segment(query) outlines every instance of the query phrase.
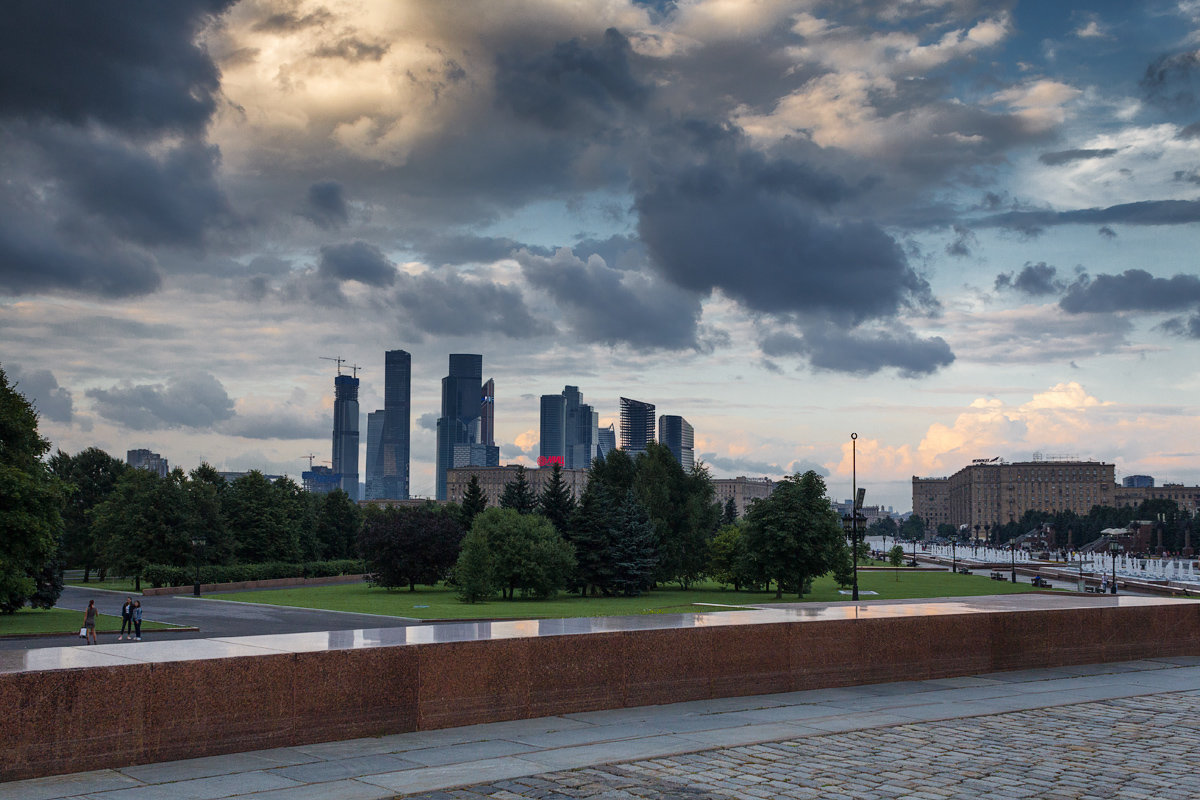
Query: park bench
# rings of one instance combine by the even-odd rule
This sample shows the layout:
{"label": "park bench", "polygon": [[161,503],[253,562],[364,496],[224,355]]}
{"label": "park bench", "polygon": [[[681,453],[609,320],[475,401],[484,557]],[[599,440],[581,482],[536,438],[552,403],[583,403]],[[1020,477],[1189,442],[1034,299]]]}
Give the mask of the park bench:
{"label": "park bench", "polygon": [[996,571],[991,571],[991,579],[994,580],[1007,581],[1008,579],[1003,572]]}
{"label": "park bench", "polygon": [[1090,593],[1102,593],[1100,586],[1093,586],[1089,585],[1084,587],[1084,591]]}
{"label": "park bench", "polygon": [[958,573],[960,574],[967,575],[971,575],[971,570],[966,567],[958,567]]}
{"label": "park bench", "polygon": [[1049,588],[1050,585],[1048,581],[1039,575],[1034,577],[1030,580],[1032,585],[1040,588]]}

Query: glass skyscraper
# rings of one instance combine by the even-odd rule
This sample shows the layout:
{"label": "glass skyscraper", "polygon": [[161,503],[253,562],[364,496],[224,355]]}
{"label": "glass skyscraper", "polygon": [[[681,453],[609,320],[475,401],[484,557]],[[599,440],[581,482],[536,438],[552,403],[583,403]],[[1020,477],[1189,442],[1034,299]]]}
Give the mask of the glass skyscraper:
{"label": "glass skyscraper", "polygon": [[332,438],[332,471],[338,478],[339,486],[356,502],[359,498],[359,415],[358,392],[360,382],[358,378],[339,374],[335,379],[334,424]]}
{"label": "glass skyscraper", "polygon": [[675,415],[663,415],[658,422],[658,439],[659,443],[669,448],[675,458],[688,473],[693,469],[695,461],[694,452],[694,428],[683,417]]}
{"label": "glass skyscraper", "polygon": [[560,394],[547,394],[540,397],[540,433],[539,466],[545,466],[557,463],[564,467],[566,466],[566,398]]}
{"label": "glass skyscraper", "polygon": [[[566,469],[587,469],[597,454],[598,426],[598,415],[591,406],[583,403],[578,387],[567,385],[560,395],[545,395],[541,396],[540,439],[540,464],[560,463]],[[562,459],[558,463],[546,459]]]}
{"label": "glass skyscraper", "polygon": [[446,472],[454,465],[454,445],[479,444],[481,435],[482,355],[474,354],[450,354],[449,359],[449,373],[442,381],[442,401],[441,416],[437,422],[436,481],[436,500],[446,500]]}
{"label": "glass skyscraper", "polygon": [[631,457],[645,451],[647,443],[655,440],[655,405],[622,397],[620,397],[620,418],[621,424],[620,437],[621,449],[626,450]]}

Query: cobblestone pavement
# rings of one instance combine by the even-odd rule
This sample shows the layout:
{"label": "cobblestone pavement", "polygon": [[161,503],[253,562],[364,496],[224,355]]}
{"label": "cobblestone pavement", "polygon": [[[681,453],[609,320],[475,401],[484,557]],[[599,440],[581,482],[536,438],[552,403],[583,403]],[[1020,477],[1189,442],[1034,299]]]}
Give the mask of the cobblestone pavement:
{"label": "cobblestone pavement", "polygon": [[847,799],[902,798],[914,800],[1144,800],[1195,800],[1200,797],[1200,775],[1193,766],[1200,763],[1200,693],[1179,692],[937,722],[918,723],[702,752],[606,766],[585,768],[409,796],[418,800],[493,800],[601,798],[608,800],[711,800],[715,798]]}

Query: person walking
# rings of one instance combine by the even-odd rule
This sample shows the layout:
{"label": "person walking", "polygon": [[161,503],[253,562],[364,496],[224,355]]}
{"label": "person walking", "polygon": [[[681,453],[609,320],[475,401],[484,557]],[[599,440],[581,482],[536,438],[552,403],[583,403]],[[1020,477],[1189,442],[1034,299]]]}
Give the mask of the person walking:
{"label": "person walking", "polygon": [[127,596],[121,610],[121,620],[122,618],[120,633],[118,637],[118,641],[124,639],[127,632],[131,640],[133,637],[133,627],[132,620],[134,604],[132,598]]}
{"label": "person walking", "polygon": [[133,601],[132,612],[132,621],[136,634],[135,641],[141,641],[141,632],[142,616],[143,614],[140,601]]}
{"label": "person walking", "polygon": [[89,600],[88,606],[85,612],[84,627],[86,630],[86,640],[88,644],[96,644],[96,637],[95,628],[97,613],[94,600]]}

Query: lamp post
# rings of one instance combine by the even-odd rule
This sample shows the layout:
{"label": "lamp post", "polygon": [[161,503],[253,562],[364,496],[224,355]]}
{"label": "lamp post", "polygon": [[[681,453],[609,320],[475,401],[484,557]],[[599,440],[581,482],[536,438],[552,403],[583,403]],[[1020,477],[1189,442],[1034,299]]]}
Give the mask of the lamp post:
{"label": "lamp post", "polygon": [[862,503],[862,498],[859,494],[856,482],[856,446],[857,432],[851,432],[852,448],[852,495],[853,499],[851,511],[852,517],[852,546],[853,568],[853,591],[852,598],[855,602],[859,600],[858,567],[857,561],[858,553],[858,523],[859,513]]}
{"label": "lamp post", "polygon": [[1011,582],[1017,583],[1017,577],[1015,567],[1015,539],[1010,540],[1011,573]]}
{"label": "lamp post", "polygon": [[952,555],[952,573],[957,575],[956,558],[956,535],[951,537]]}
{"label": "lamp post", "polygon": [[196,537],[191,540],[193,548],[193,557],[195,565],[194,597],[201,597],[200,568],[199,550],[206,545],[206,539],[203,537]]}
{"label": "lamp post", "polygon": [[1116,563],[1116,556],[1121,546],[1115,541],[1110,543],[1110,549],[1112,565],[1112,581],[1110,589],[1110,593],[1114,595],[1117,594]]}

